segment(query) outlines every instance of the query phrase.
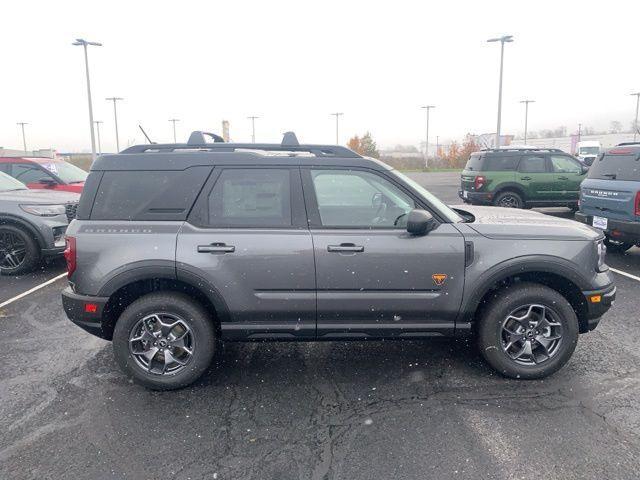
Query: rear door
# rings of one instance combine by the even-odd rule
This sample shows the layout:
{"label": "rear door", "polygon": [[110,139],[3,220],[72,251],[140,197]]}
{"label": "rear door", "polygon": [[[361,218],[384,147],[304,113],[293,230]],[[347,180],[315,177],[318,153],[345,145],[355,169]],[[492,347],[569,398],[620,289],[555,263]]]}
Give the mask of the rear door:
{"label": "rear door", "polygon": [[216,168],[179,235],[176,255],[177,261],[178,277],[199,281],[222,299],[227,313],[220,312],[222,333],[225,338],[274,338],[315,337],[316,319],[315,270],[312,239],[306,221],[299,169],[286,167],[259,168],[239,167]]}
{"label": "rear door", "polygon": [[516,181],[521,184],[525,192],[527,202],[548,202],[554,198],[554,175],[549,166],[544,154],[540,154],[532,153],[523,155],[519,162],[518,169],[516,176]]}
{"label": "rear door", "polygon": [[554,191],[557,193],[558,199],[570,201],[577,201],[579,196],[580,186],[586,175],[580,162],[567,155],[557,154],[550,154],[549,156],[554,175]]}
{"label": "rear door", "polygon": [[424,236],[412,236],[406,232],[406,214],[421,203],[392,179],[379,172],[363,169],[351,169],[335,167],[302,168],[306,201],[314,244],[317,278],[318,337],[412,336],[454,329],[455,317],[460,305],[464,282],[464,239],[452,223],[443,223],[435,230]]}

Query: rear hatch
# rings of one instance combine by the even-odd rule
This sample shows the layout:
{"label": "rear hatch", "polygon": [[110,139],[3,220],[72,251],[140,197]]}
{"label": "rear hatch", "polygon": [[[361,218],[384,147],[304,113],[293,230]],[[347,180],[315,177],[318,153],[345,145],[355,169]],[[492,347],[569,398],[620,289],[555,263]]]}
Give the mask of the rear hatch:
{"label": "rear hatch", "polygon": [[580,210],[583,214],[624,221],[640,221],[640,216],[637,215],[640,201],[640,147],[616,147],[602,155],[592,164],[587,179],[581,184]]}
{"label": "rear hatch", "polygon": [[482,164],[483,162],[481,154],[472,154],[469,158],[466,164],[464,169],[461,174],[461,191],[475,191],[475,180],[479,173],[482,169]]}

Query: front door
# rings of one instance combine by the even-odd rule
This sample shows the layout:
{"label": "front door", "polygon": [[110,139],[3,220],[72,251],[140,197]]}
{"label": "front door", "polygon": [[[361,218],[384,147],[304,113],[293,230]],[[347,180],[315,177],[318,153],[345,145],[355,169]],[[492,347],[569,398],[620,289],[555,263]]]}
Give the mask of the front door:
{"label": "front door", "polygon": [[453,224],[442,223],[426,236],[412,236],[405,231],[407,215],[412,208],[424,206],[390,178],[381,173],[363,169],[343,169],[335,167],[303,169],[305,196],[314,244],[317,284],[318,338],[332,338],[398,336],[417,336],[451,332],[460,305],[464,282],[464,239]]}
{"label": "front door", "polygon": [[583,172],[582,165],[576,160],[566,155],[549,155],[554,175],[555,185],[554,189],[558,191],[558,197],[563,200],[573,201],[577,201],[579,197],[580,185],[586,174]]}
{"label": "front door", "polygon": [[178,278],[202,283],[202,287],[211,289],[226,306],[225,312],[219,312],[223,338],[233,339],[315,337],[316,321],[315,272],[312,240],[306,221],[299,169],[283,167],[265,168],[216,168],[178,237],[176,258]]}
{"label": "front door", "polygon": [[526,202],[538,202],[542,203],[554,200],[554,174],[549,168],[544,155],[540,154],[530,154],[522,157],[519,163],[516,178],[517,182],[521,184],[525,190]]}

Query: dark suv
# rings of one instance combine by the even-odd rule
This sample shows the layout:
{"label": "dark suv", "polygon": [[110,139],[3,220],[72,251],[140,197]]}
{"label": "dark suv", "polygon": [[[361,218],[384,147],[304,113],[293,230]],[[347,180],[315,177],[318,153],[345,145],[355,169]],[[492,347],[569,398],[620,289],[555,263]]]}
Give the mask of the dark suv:
{"label": "dark suv", "polygon": [[580,334],[593,329],[615,298],[615,286],[604,260],[603,233],[575,222],[531,212],[481,207],[449,208],[415,182],[386,165],[339,146],[300,145],[292,134],[281,144],[242,144],[206,143],[197,131],[187,144],[134,146],[117,155],[102,156],[92,165],[76,216],[68,230],[67,249],[69,284],[62,297],[68,318],[89,332],[113,341],[114,354],[121,368],[136,381],[152,389],[174,389],[191,383],[208,368],[218,340],[311,340],[400,339],[473,335],[490,366],[512,378],[540,378],[555,372],[570,358]]}
{"label": "dark suv", "polygon": [[577,159],[557,149],[502,148],[480,151],[471,155],[461,175],[461,187],[458,193],[465,203],[516,208],[562,206],[577,209],[580,186],[589,168],[582,165]]}

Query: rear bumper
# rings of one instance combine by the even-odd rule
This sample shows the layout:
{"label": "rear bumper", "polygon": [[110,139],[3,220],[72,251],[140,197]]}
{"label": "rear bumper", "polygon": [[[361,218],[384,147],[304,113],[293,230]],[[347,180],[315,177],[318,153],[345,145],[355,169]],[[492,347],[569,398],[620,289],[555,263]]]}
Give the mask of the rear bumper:
{"label": "rear bumper", "polygon": [[68,318],[75,324],[90,333],[104,339],[110,340],[110,336],[104,328],[103,321],[103,314],[104,308],[109,298],[107,297],[101,297],[80,295],[73,292],[69,286],[62,293],[62,301],[65,312]]}
{"label": "rear bumper", "polygon": [[[612,219],[608,219],[608,227],[606,232],[608,236],[616,240],[631,243],[636,243],[640,242],[640,222],[631,222]],[[581,212],[576,212],[575,217],[576,221],[590,225],[592,225],[593,215],[586,215]]]}
{"label": "rear bumper", "polygon": [[586,320],[587,320],[586,331],[590,331],[596,328],[601,318],[609,309],[613,304],[616,297],[616,289],[615,285],[610,285],[605,288],[591,291],[583,291],[587,307],[587,311]]}
{"label": "rear bumper", "polygon": [[466,203],[470,203],[474,205],[491,205],[493,201],[493,192],[478,192],[466,191],[467,197],[465,198],[462,190],[460,189],[458,192],[458,196]]}

